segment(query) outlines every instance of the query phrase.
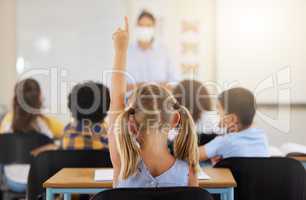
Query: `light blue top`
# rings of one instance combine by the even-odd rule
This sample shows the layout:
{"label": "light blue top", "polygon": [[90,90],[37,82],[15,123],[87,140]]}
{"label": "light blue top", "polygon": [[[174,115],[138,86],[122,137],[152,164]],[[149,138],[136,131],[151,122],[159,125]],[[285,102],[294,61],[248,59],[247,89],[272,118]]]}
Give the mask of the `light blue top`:
{"label": "light blue top", "polygon": [[269,157],[269,148],[267,139],[265,133],[262,129],[250,128],[243,131],[236,133],[231,133],[224,136],[219,136],[207,144],[206,143],[205,148],[208,158],[212,158],[218,156],[222,158],[237,157]]}
{"label": "light blue top", "polygon": [[166,171],[162,174],[156,177],[153,177],[150,173],[148,169],[143,161],[140,162],[139,166],[135,175],[129,177],[128,179],[119,181],[117,188],[136,187],[150,188],[159,187],[173,187],[188,186],[189,168],[188,163],[184,161],[178,160],[176,160],[172,167]]}
{"label": "light blue top", "polygon": [[152,82],[160,83],[161,82],[178,82],[180,78],[179,68],[174,65],[171,60],[169,55],[163,46],[160,45],[155,42],[153,43],[152,48],[144,50],[140,48],[136,42],[129,47],[128,53],[127,64],[127,69],[128,75],[127,80],[129,83]]}

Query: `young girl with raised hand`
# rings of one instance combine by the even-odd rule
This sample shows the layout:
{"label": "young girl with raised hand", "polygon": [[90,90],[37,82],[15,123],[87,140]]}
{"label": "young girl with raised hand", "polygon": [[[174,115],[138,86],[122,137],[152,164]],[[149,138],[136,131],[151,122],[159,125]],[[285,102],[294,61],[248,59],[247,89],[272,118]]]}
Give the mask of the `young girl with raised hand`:
{"label": "young girl with raised hand", "polygon": [[[118,29],[113,35],[115,50],[114,71],[112,77],[111,100],[109,119],[110,126],[109,137],[109,145],[114,171],[114,187],[164,187],[187,186],[198,186],[197,174],[198,166],[198,160],[197,137],[195,130],[195,126],[191,116],[185,107],[179,105],[175,99],[168,90],[157,85],[150,84],[141,86],[134,93],[132,99],[127,108],[125,106],[126,81],[125,76],[127,49],[129,37],[128,26],[128,19],[125,17],[125,29]],[[169,152],[167,142],[168,134],[171,129],[177,129],[178,133],[174,143],[174,156]]]}

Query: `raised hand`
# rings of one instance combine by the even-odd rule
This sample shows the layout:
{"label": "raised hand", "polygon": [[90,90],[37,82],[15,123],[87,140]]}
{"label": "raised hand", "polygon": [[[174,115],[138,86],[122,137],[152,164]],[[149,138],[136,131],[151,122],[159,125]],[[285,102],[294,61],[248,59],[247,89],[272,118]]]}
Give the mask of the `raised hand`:
{"label": "raised hand", "polygon": [[120,28],[119,27],[115,33],[113,33],[113,37],[115,52],[117,53],[122,52],[126,52],[128,47],[129,39],[129,26],[128,19],[129,18],[125,17],[125,25],[124,29]]}
{"label": "raised hand", "polygon": [[108,134],[109,144],[109,148],[112,162],[114,170],[114,180],[113,178],[114,185],[116,185],[120,171],[120,166],[121,166],[119,153],[118,153],[116,141],[115,136],[115,128],[114,130],[116,120],[119,115],[124,111],[125,107],[126,80],[125,69],[126,67],[127,53],[129,38],[128,19],[129,18],[125,17],[125,25],[124,29],[119,28],[113,35],[113,39],[115,51],[112,77],[111,86],[111,100],[109,114],[109,125],[110,129]]}

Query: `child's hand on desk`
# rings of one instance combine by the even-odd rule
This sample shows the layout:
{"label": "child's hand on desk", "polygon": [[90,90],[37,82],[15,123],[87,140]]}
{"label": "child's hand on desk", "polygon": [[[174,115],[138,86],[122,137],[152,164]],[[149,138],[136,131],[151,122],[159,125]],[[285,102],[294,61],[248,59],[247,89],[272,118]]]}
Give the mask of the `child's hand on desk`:
{"label": "child's hand on desk", "polygon": [[129,40],[129,30],[128,26],[129,26],[128,22],[128,18],[126,16],[125,19],[125,25],[124,29],[120,28],[119,27],[115,33],[113,33],[113,39],[114,43],[115,53],[126,53],[127,51]]}
{"label": "child's hand on desk", "polygon": [[210,159],[213,166],[215,165],[222,160],[222,157],[218,157],[220,156],[216,157]]}

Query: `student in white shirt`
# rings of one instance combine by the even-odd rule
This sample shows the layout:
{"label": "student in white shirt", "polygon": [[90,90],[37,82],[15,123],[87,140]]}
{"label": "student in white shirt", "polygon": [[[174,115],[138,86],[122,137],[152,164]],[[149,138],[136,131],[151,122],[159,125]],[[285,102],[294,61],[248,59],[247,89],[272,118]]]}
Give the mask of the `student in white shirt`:
{"label": "student in white shirt", "polygon": [[218,121],[216,114],[212,109],[212,103],[209,92],[205,86],[201,82],[194,80],[183,80],[176,85],[173,90],[173,94],[178,102],[182,105],[186,107],[190,112],[196,125],[198,134],[208,134],[215,133],[219,132]]}
{"label": "student in white shirt", "polygon": [[230,133],[223,136],[219,136],[207,144],[199,148],[200,152],[200,160],[214,159],[214,161],[231,157],[269,157],[269,148],[267,138],[265,132],[260,129],[252,127],[254,117],[256,113],[256,101],[254,95],[246,89],[242,88],[233,88],[222,93],[218,98],[218,102],[217,106],[221,119],[221,126],[226,128],[231,124],[236,124],[236,128],[237,132]]}
{"label": "student in white shirt", "polygon": [[130,90],[146,82],[153,82],[164,85],[168,85],[168,83],[176,82],[180,80],[179,70],[172,62],[168,53],[163,46],[157,43],[154,37],[155,32],[156,20],[154,16],[150,13],[146,11],[143,11],[138,18],[137,23],[137,27],[135,32],[137,41],[130,45],[128,50],[127,67],[127,72],[130,76],[127,78],[128,84],[128,89]]}

